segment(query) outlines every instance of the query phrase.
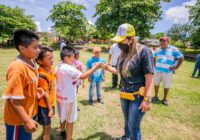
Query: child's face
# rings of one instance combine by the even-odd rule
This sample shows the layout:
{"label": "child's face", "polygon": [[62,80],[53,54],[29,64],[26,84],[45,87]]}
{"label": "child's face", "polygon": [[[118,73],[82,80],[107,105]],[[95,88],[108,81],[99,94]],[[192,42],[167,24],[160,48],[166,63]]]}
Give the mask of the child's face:
{"label": "child's face", "polygon": [[75,59],[75,55],[73,54],[69,56],[65,56],[64,61],[65,62],[68,64],[72,65],[74,63]]}
{"label": "child's face", "polygon": [[49,67],[53,65],[53,57],[54,59],[53,54],[54,53],[47,51],[45,54],[44,58],[40,61],[40,64],[44,66]]}
{"label": "child's face", "polygon": [[30,59],[34,59],[37,58],[38,55],[40,51],[39,46],[39,41],[37,40],[35,40],[31,42],[31,44],[26,47],[24,46],[19,46],[20,53],[26,57]]}
{"label": "child's face", "polygon": [[102,51],[95,51],[97,52],[93,52],[94,56],[94,57],[99,58],[100,58],[101,52]]}

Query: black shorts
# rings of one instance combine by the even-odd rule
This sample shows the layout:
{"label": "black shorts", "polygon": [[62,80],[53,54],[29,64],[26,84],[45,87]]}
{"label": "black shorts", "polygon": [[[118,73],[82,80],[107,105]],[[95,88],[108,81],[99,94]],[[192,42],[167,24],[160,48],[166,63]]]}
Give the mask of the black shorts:
{"label": "black shorts", "polygon": [[[51,124],[51,119],[52,118],[48,117],[48,112],[49,112],[48,108],[43,107],[39,106],[38,107],[37,122],[40,124],[44,126],[47,126]],[[54,111],[54,106],[53,109]]]}

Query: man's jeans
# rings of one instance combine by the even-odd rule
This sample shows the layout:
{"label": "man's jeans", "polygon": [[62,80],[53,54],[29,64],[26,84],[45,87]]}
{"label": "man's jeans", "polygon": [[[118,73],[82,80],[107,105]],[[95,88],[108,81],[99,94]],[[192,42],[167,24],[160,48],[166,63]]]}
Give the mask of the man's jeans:
{"label": "man's jeans", "polygon": [[130,138],[130,140],[141,140],[141,132],[140,127],[141,121],[144,115],[144,113],[140,110],[142,109],[138,109],[143,99],[143,97],[141,96],[135,95],[135,100],[133,101],[127,100],[125,99],[121,99],[121,105],[124,117],[125,124],[124,126],[125,136],[126,138]]}
{"label": "man's jeans", "polygon": [[96,87],[97,99],[100,99],[98,100],[102,99],[101,94],[101,89],[102,89],[101,85],[102,81],[99,82],[93,81],[90,82],[89,93],[89,101],[93,101],[93,96],[95,87]]}
{"label": "man's jeans", "polygon": [[198,69],[198,76],[200,79],[200,67],[196,62],[193,72],[192,77],[196,77],[195,76]]}

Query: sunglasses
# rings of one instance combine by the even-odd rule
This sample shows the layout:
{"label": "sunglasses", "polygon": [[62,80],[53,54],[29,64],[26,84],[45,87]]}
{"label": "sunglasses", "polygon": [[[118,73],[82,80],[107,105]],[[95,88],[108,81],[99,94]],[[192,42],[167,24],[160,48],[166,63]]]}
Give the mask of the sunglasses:
{"label": "sunglasses", "polygon": [[167,40],[160,40],[160,42],[167,42]]}

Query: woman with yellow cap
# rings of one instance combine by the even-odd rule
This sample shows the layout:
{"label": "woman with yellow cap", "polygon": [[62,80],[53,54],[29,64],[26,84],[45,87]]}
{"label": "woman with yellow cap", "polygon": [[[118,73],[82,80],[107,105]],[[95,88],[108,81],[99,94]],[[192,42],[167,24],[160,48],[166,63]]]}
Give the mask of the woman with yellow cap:
{"label": "woman with yellow cap", "polygon": [[142,119],[145,113],[150,109],[151,95],[151,87],[153,78],[154,68],[154,64],[152,52],[145,46],[138,43],[135,37],[135,31],[133,26],[129,24],[123,24],[118,27],[117,35],[111,40],[117,43],[120,49],[122,50],[117,63],[117,69],[110,66],[105,67],[107,70],[113,73],[119,73],[121,77],[120,100],[125,122],[124,127],[125,135],[117,139],[121,140],[141,140],[141,136],[140,125]]}

